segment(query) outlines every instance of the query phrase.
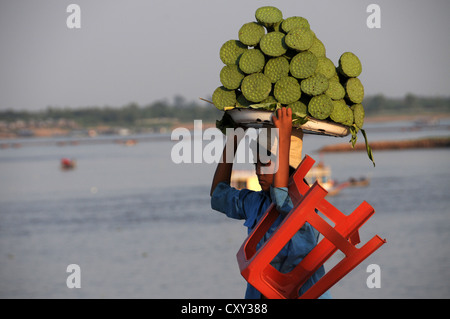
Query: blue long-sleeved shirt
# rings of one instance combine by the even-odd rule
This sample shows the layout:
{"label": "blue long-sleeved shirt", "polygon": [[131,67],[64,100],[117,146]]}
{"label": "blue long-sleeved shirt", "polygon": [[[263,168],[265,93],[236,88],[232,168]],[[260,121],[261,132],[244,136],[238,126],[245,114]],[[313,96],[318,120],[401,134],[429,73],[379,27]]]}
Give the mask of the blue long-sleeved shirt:
{"label": "blue long-sleeved shirt", "polygon": [[[292,202],[288,194],[287,188],[277,188],[271,187],[269,192],[259,191],[257,192],[246,189],[238,190],[224,182],[220,182],[215,188],[211,198],[211,207],[216,210],[225,214],[231,218],[245,220],[244,224],[248,229],[249,235],[272,202],[274,202],[280,215],[264,236],[262,241],[266,241],[293,207]],[[283,273],[290,272],[314,247],[317,243],[319,234],[309,223],[305,223],[278,254],[271,263],[277,270]],[[305,292],[324,275],[324,269],[322,265],[305,283],[300,290],[300,295]],[[246,299],[261,299],[261,293],[254,287],[248,284],[245,296]],[[331,298],[329,292],[325,292],[320,298]]]}

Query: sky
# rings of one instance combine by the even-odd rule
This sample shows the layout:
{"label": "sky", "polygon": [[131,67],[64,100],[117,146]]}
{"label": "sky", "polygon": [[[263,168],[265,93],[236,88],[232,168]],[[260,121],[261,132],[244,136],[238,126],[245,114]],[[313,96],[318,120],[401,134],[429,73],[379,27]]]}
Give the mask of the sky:
{"label": "sky", "polygon": [[[216,87],[220,86],[219,73],[223,65],[219,57],[220,46],[229,39],[237,39],[239,28],[245,23],[255,20],[254,13],[259,6],[270,5],[278,7],[285,17],[302,16],[308,19],[313,30],[326,47],[327,56],[337,65],[339,56],[346,51],[354,52],[362,61],[363,71],[359,77],[364,85],[366,96],[380,94],[389,97],[402,97],[408,93],[424,96],[449,96],[450,80],[450,48],[448,33],[450,29],[450,0],[419,1],[415,0],[290,0],[267,1],[261,0],[61,0],[0,0],[0,110],[42,110],[49,106],[58,107],[123,106],[132,102],[143,106],[162,100],[171,101],[177,94],[189,101],[204,103],[198,97],[209,98]],[[67,19],[72,13],[66,9],[72,2],[80,7],[80,28],[68,28]],[[368,28],[367,19],[374,12],[366,12],[369,4],[377,4],[380,9],[380,28]]]}

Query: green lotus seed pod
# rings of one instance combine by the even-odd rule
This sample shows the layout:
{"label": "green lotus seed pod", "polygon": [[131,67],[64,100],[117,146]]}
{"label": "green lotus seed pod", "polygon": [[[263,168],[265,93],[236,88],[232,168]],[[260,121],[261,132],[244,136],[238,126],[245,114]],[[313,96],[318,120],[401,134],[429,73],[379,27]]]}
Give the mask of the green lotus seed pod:
{"label": "green lotus seed pod", "polygon": [[229,40],[222,45],[220,51],[220,58],[224,64],[228,65],[233,64],[237,64],[239,57],[249,48],[238,40]]}
{"label": "green lotus seed pod", "polygon": [[341,55],[341,56],[339,60],[339,64],[338,69],[341,74],[347,77],[356,77],[360,75],[362,71],[362,67],[361,63],[359,59],[356,55],[351,52],[346,52]]}
{"label": "green lotus seed pod", "polygon": [[282,22],[281,26],[282,30],[286,33],[288,33],[292,30],[296,29],[305,28],[309,29],[310,27],[308,20],[302,17],[297,16],[293,16],[286,19]]}
{"label": "green lotus seed pod", "polygon": [[276,57],[280,56],[286,53],[288,48],[285,43],[285,34],[281,32],[269,32],[262,37],[260,43],[260,48],[263,53],[269,56]]}
{"label": "green lotus seed pod", "polygon": [[239,41],[248,46],[255,46],[259,43],[261,39],[265,34],[265,29],[262,25],[255,22],[250,22],[245,24],[240,28],[240,29],[238,33]]}
{"label": "green lotus seed pod", "polygon": [[288,60],[284,57],[275,57],[277,58],[273,58],[269,59],[265,65],[264,70],[264,74],[268,77],[269,77],[272,83],[276,83],[279,79],[283,77],[288,76],[289,72],[289,64]]}
{"label": "green lotus seed pod", "polygon": [[265,58],[263,53],[258,49],[248,49],[240,56],[239,61],[239,67],[243,72],[247,74],[256,73],[262,71],[264,67],[265,63]]}
{"label": "green lotus seed pod", "polygon": [[323,93],[327,90],[329,85],[328,80],[323,74],[319,73],[316,73],[311,76],[301,81],[301,91],[309,95],[314,96],[319,95]]}
{"label": "green lotus seed pod", "polygon": [[223,86],[219,86],[221,87],[216,88],[214,92],[213,91],[212,100],[213,104],[220,110],[224,110],[224,107],[233,106],[236,104],[236,94],[234,90],[232,90],[228,89]]}
{"label": "green lotus seed pod", "polygon": [[346,113],[345,118],[342,123],[343,125],[350,126],[353,124],[354,120],[354,115],[351,109],[347,106],[347,107],[344,112]]}
{"label": "green lotus seed pod", "polygon": [[299,53],[292,58],[290,62],[290,69],[291,75],[297,78],[302,79],[306,78],[312,75],[315,71],[317,67],[318,63],[318,59],[314,54],[309,51],[306,51]]}
{"label": "green lotus seed pod", "polygon": [[326,56],[326,50],[324,44],[316,37],[315,36],[313,42],[311,46],[308,50],[312,52],[316,57],[322,57]]}
{"label": "green lotus seed pod", "polygon": [[364,88],[361,82],[358,78],[349,78],[346,83],[345,87],[346,93],[346,98],[350,101],[355,104],[362,103],[364,96]]}
{"label": "green lotus seed pod", "polygon": [[300,101],[295,101],[295,102],[288,104],[287,107],[292,109],[292,115],[296,117],[300,117],[301,118],[306,116],[307,114],[307,106],[303,103]]}
{"label": "green lotus seed pod", "polygon": [[222,68],[220,72],[220,80],[223,86],[228,89],[238,89],[245,75],[238,67],[237,65],[233,64],[229,65],[227,65]]}
{"label": "green lotus seed pod", "polygon": [[348,126],[351,126],[353,123],[353,112],[347,105],[344,100],[345,99],[342,99],[338,100],[332,100],[333,106],[333,110],[331,114],[330,115],[330,119],[335,122],[338,123]]}
{"label": "green lotus seed pod", "polygon": [[271,6],[264,6],[259,8],[258,8],[255,13],[255,17],[257,21],[267,27],[272,27],[278,23],[282,22],[283,17],[282,13],[278,8]]}
{"label": "green lotus seed pod", "polygon": [[315,72],[317,73],[321,73],[327,77],[327,79],[329,79],[333,77],[336,73],[336,69],[333,63],[329,58],[325,57],[318,57],[318,64],[317,68]]}
{"label": "green lotus seed pod", "polygon": [[346,93],[344,87],[339,83],[341,82],[337,81],[333,78],[329,80],[329,83],[328,88],[325,92],[331,99],[335,100],[339,100],[344,98]]}
{"label": "green lotus seed pod", "polygon": [[328,80],[332,81],[335,81],[340,82],[340,80],[339,76],[337,72],[335,72],[335,74]]}
{"label": "green lotus seed pod", "polygon": [[260,102],[269,96],[272,89],[272,84],[269,78],[262,73],[254,73],[246,76],[243,80],[241,86],[241,90],[243,94],[246,99],[252,102]]}
{"label": "green lotus seed pod", "polygon": [[363,127],[365,114],[364,108],[362,104],[355,104],[351,106],[351,110],[353,111],[354,120],[354,124],[360,129]]}
{"label": "green lotus seed pod", "polygon": [[325,94],[322,94],[317,96],[313,96],[309,102],[308,107],[308,113],[313,117],[320,120],[326,119],[332,112],[333,110],[333,104],[331,98]]}
{"label": "green lotus seed pod", "polygon": [[285,40],[287,46],[298,51],[302,51],[307,50],[312,46],[314,39],[314,33],[308,28],[302,28],[300,29],[294,29],[292,30],[286,35]]}
{"label": "green lotus seed pod", "polygon": [[290,76],[286,76],[277,81],[274,86],[274,96],[280,103],[284,104],[288,104],[292,103],[296,101],[300,98],[301,94],[300,84],[296,78]]}
{"label": "green lotus seed pod", "polygon": [[260,102],[263,103],[276,103],[278,102],[273,95],[270,95],[262,101]]}

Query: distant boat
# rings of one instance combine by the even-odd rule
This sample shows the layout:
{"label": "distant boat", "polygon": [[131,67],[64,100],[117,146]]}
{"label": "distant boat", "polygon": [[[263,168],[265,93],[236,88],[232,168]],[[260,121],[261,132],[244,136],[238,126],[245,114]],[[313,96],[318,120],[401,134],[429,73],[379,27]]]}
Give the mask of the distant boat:
{"label": "distant boat", "polygon": [[316,181],[324,188],[329,192],[335,186],[335,182],[331,177],[331,169],[330,167],[323,164],[323,162],[319,162],[319,163],[311,168],[306,175],[305,178],[309,185],[311,185]]}
{"label": "distant boat", "polygon": [[349,178],[349,180],[341,183],[339,183],[331,178],[331,168],[323,163],[324,162],[319,162],[316,166],[312,167],[308,173],[306,174],[305,178],[309,185],[311,185],[316,181],[327,191],[329,196],[333,196],[336,195],[345,188],[350,187],[361,187],[368,186],[370,182],[370,178],[364,177],[358,180],[354,178]]}
{"label": "distant boat", "polygon": [[66,170],[74,169],[76,166],[76,161],[73,159],[66,158],[62,158],[61,161],[61,169]]}
{"label": "distant boat", "polygon": [[125,140],[118,140],[114,141],[118,144],[121,144],[125,146],[135,146],[137,144],[137,140],[135,139],[129,139]]}
{"label": "distant boat", "polygon": [[438,117],[423,117],[425,118],[420,118],[413,122],[417,126],[434,126],[439,125],[440,122]]}
{"label": "distant boat", "polygon": [[137,141],[134,139],[129,139],[125,141],[124,145],[127,146],[133,146],[137,144]]}

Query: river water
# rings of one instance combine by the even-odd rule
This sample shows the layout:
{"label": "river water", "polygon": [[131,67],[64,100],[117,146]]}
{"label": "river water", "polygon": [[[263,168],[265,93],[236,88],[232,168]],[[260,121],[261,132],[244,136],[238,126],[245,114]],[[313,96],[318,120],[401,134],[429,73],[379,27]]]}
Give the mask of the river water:
{"label": "river water", "polygon": [[[239,273],[236,254],[247,234],[242,221],[228,219],[210,208],[209,189],[216,164],[175,164],[171,159],[171,151],[176,141],[151,137],[130,147],[111,142],[60,146],[52,144],[0,149],[0,298],[243,298],[246,283]],[[348,138],[339,138],[305,135],[303,152],[331,166],[333,178],[341,182],[349,178],[370,177],[369,187],[347,188],[337,195],[327,199],[340,210],[349,213],[365,200],[375,208],[376,213],[360,230],[362,244],[377,234],[388,242],[330,289],[334,298],[449,298],[450,235],[450,149],[429,149],[375,152],[375,169],[364,152],[319,154],[315,151],[326,144],[347,142]],[[368,140],[404,139],[431,136],[449,136],[448,127],[419,130],[393,130],[389,128],[411,127],[411,122],[367,124]],[[70,273],[66,268],[72,264],[79,265],[81,288],[68,288],[66,281]],[[371,263],[380,266],[380,288],[368,288],[366,281],[369,276],[368,267]],[[60,171],[59,164],[61,157],[76,158],[77,168],[70,171]],[[331,267],[338,255],[325,264]]]}

